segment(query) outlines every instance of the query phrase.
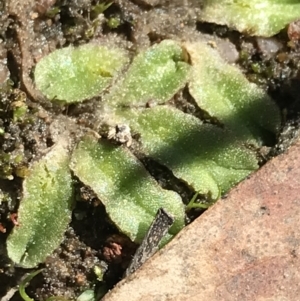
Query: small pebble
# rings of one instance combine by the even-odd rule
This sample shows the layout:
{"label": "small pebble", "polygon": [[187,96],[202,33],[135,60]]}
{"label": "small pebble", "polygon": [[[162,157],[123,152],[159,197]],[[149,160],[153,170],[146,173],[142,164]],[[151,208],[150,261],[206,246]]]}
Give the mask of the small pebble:
{"label": "small pebble", "polygon": [[267,58],[269,58],[271,57],[279,51],[283,46],[279,41],[273,38],[265,38],[257,37],[256,40],[258,50]]}
{"label": "small pebble", "polygon": [[289,24],[287,32],[288,36],[291,41],[300,41],[300,19],[298,20],[293,22]]}

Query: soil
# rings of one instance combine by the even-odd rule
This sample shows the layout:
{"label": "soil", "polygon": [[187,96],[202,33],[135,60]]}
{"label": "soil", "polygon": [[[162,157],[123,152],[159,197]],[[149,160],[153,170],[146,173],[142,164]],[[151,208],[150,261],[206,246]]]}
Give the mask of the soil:
{"label": "soil", "polygon": [[[215,43],[224,57],[229,61],[239,64],[249,79],[265,88],[281,108],[284,121],[281,134],[273,144],[261,150],[261,165],[270,158],[284,151],[298,134],[299,126],[300,96],[300,47],[299,38],[290,27],[271,39],[253,38],[214,24],[204,24],[197,21],[198,1],[120,0],[112,1],[110,6],[101,13],[101,2],[89,0],[76,0],[72,1],[60,0],[5,0],[0,3],[0,131],[0,197],[0,296],[5,300],[23,300],[15,289],[27,271],[15,266],[6,255],[5,241],[17,220],[15,215],[22,192],[22,181],[31,162],[41,157],[56,140],[54,132],[60,132],[65,128],[75,127],[92,128],[100,116],[93,115],[100,99],[92,99],[81,104],[63,107],[52,104],[35,88],[32,75],[36,63],[43,57],[55,49],[71,45],[80,45],[93,40],[104,41],[112,40],[134,54],[163,39],[188,40],[199,36]],[[105,209],[94,193],[77,181],[76,186],[77,203],[70,226],[60,247],[40,267],[44,270],[31,281],[26,291],[30,297],[36,300],[44,300],[52,296],[62,296],[67,299],[75,299],[83,290],[96,288],[100,298],[103,293],[114,286],[121,278],[137,246],[119,232],[106,215]],[[179,193],[185,202],[191,199],[194,193],[183,183],[174,177],[170,171],[148,158],[140,158],[145,166],[163,187],[171,188]],[[169,102],[186,112],[199,116],[202,114],[184,89]],[[104,273],[103,281],[99,281],[95,267]],[[192,212],[187,220],[191,220],[202,212]],[[291,42],[288,33],[297,38]],[[18,118],[24,108],[26,113]],[[53,130],[55,124],[60,126]]]}

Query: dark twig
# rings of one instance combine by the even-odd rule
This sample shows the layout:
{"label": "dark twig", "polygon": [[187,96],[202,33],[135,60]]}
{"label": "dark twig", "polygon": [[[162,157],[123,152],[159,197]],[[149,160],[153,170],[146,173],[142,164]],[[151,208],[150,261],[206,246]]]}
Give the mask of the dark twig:
{"label": "dark twig", "polygon": [[137,250],[132,260],[125,273],[126,277],[134,272],[148,259],[158,250],[159,243],[166,234],[174,222],[174,218],[167,213],[163,208],[160,208],[157,213],[155,218],[150,227],[141,244]]}

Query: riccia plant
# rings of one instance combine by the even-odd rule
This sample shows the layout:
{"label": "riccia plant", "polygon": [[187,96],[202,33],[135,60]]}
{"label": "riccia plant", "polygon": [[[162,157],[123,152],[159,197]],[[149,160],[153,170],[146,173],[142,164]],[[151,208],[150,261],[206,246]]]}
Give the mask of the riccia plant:
{"label": "riccia plant", "polygon": [[[274,135],[280,127],[280,113],[278,108],[263,90],[248,81],[238,68],[227,64],[216,51],[202,42],[187,42],[182,44],[171,40],[165,40],[132,58],[132,62],[127,52],[115,46],[109,49],[105,46],[92,43],[77,48],[71,47],[55,51],[38,63],[35,72],[35,81],[38,89],[52,101],[62,104],[81,102],[96,95],[102,97],[102,107],[110,112],[109,121],[113,126],[125,125],[135,134],[139,135],[138,143],[142,154],[167,167],[179,179],[184,182],[194,191],[205,196],[212,202],[259,167],[254,148],[264,145],[266,134]],[[185,226],[185,206],[176,192],[162,189],[131,150],[130,144],[117,145],[101,137],[90,129],[85,136],[71,141],[66,131],[45,156],[33,163],[23,185],[23,196],[18,213],[20,225],[13,230],[7,241],[8,256],[17,264],[25,268],[35,267],[57,248],[69,223],[74,199],[72,173],[84,184],[92,189],[104,205],[110,218],[120,230],[136,243],[141,242],[159,208],[163,208],[174,217],[175,221],[163,243],[169,240]],[[168,104],[168,100],[186,86],[200,108],[218,122],[219,126],[207,123]],[[153,100],[159,105],[147,107],[147,103]]]}

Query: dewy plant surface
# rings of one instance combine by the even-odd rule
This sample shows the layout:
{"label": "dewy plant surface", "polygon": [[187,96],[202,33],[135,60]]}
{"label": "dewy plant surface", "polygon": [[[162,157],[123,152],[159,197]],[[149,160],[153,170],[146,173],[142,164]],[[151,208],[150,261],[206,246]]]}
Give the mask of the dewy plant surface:
{"label": "dewy plant surface", "polygon": [[128,58],[125,51],[119,48],[112,48],[108,46],[104,46],[91,43],[77,48],[69,47],[53,52],[42,59],[36,67],[35,72],[35,83],[48,99],[57,100],[61,100],[65,103],[73,103],[82,101],[82,99],[89,98],[96,96],[105,88],[109,85],[113,78],[128,61]]}
{"label": "dewy plant surface", "polygon": [[45,157],[33,164],[29,170],[29,174],[24,181],[23,186],[23,196],[18,213],[18,222],[20,226],[15,227],[12,232],[7,241],[7,249],[9,257],[19,265],[25,268],[30,268],[36,266],[41,262],[58,246],[71,219],[74,198],[73,193],[72,179],[68,166],[69,162],[68,137],[62,137]]}
{"label": "dewy plant surface", "polygon": [[291,22],[297,20],[300,14],[300,2],[297,0],[253,0],[249,1],[245,0],[206,0],[202,2],[203,9],[199,15],[199,19],[203,21],[226,25],[239,31],[252,35],[269,37],[274,35]]}
{"label": "dewy plant surface", "polygon": [[98,141],[94,138],[90,137],[85,137],[78,145],[73,154],[72,158],[71,167],[73,171],[84,184],[90,186],[106,207],[106,211],[122,232],[129,236],[131,240],[140,243],[142,240],[159,208],[163,208],[176,218],[173,227],[170,231],[170,235],[176,234],[184,225],[184,206],[178,194],[174,192],[162,189],[146,170],[139,160],[124,147],[120,146],[116,146],[106,141]]}

